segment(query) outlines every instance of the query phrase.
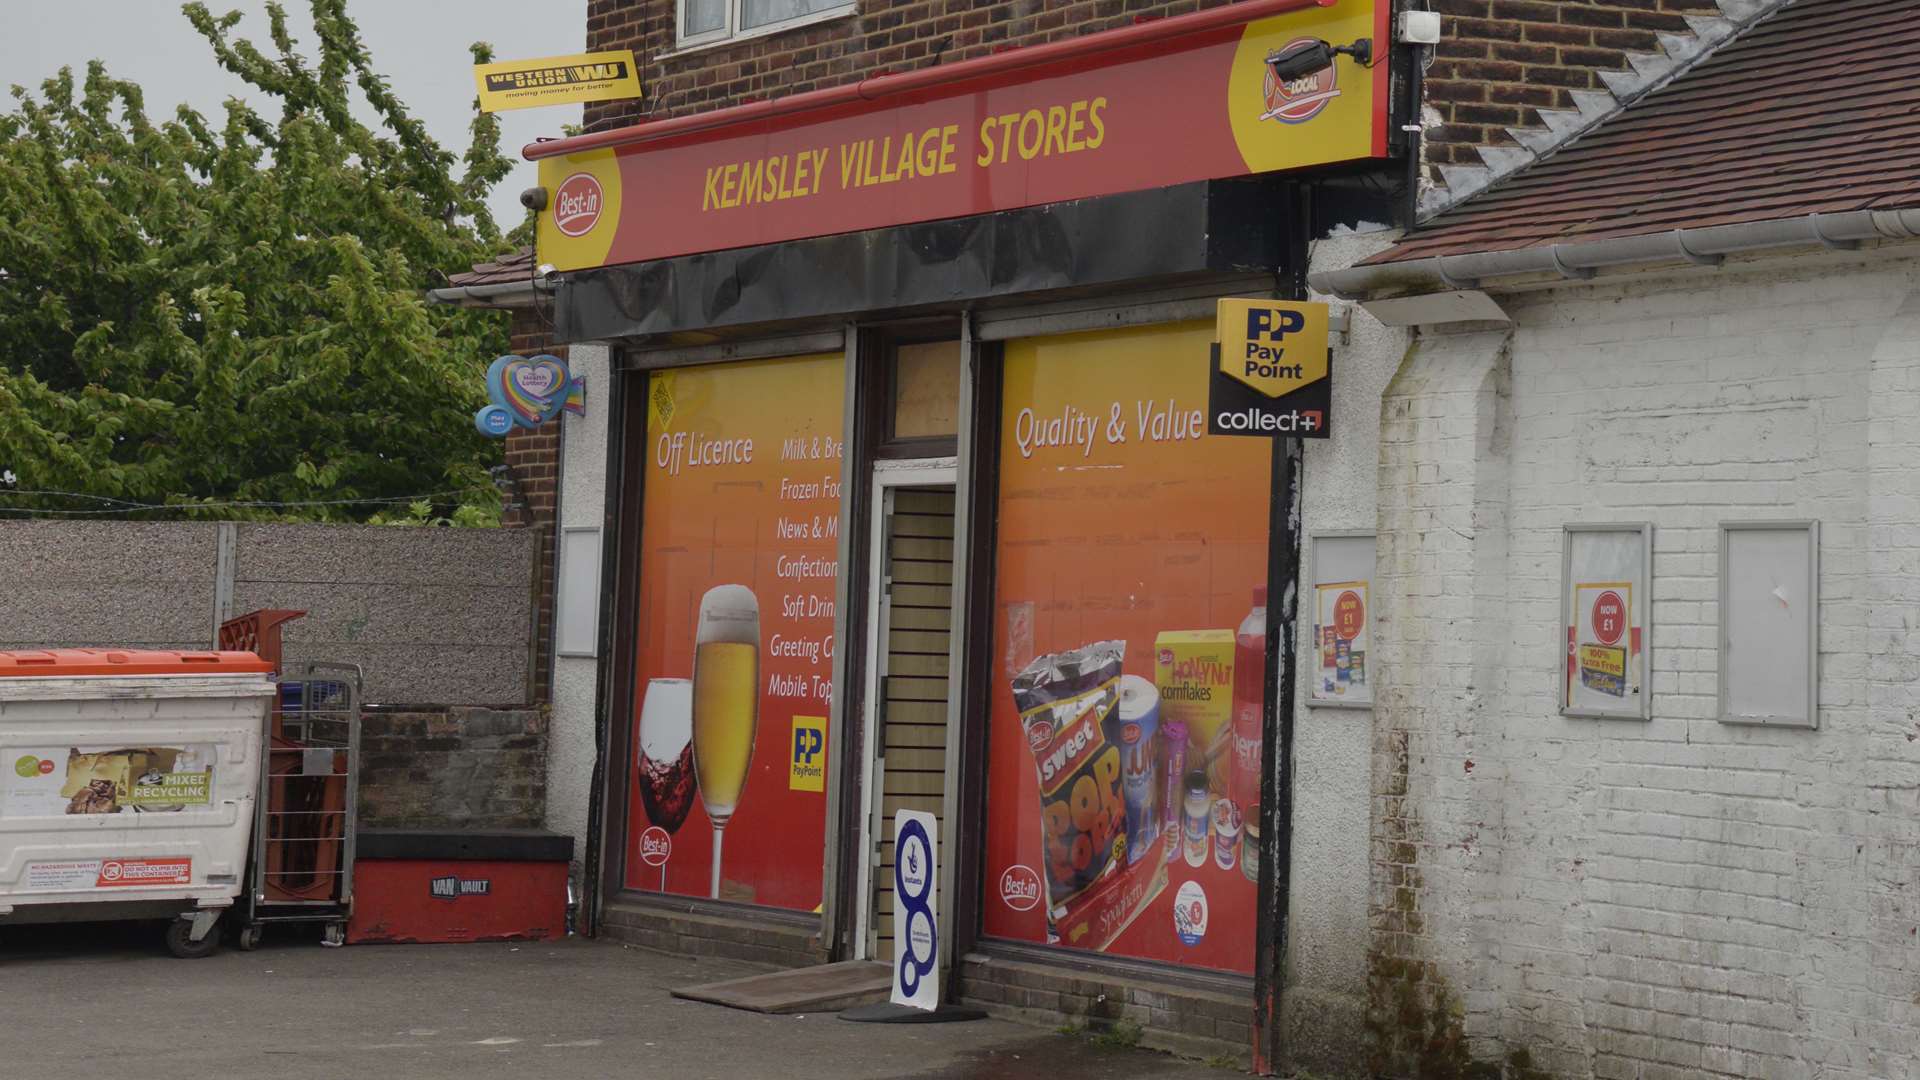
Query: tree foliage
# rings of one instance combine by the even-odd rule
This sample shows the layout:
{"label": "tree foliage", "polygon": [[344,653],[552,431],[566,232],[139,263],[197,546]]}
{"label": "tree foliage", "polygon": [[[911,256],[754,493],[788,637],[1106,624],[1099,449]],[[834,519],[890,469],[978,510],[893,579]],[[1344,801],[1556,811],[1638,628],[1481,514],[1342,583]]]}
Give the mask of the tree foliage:
{"label": "tree foliage", "polygon": [[[510,170],[493,116],[476,113],[464,156],[440,147],[377,75],[343,0],[310,0],[318,56],[302,57],[279,4],[269,4],[270,51],[234,35],[239,13],[216,17],[200,2],[182,8],[220,65],[247,81],[258,108],[231,98],[218,124],[181,105],[166,122],[150,120],[140,88],[91,63],[82,81],[65,67],[35,94],[14,86],[15,110],[0,115],[0,476],[1,511],[123,511],[136,504],[170,504],[130,516],[366,519],[382,510],[410,512],[402,498],[434,493],[428,513],[473,522],[498,505],[487,473],[500,449],[472,428],[486,362],[508,348],[503,316],[425,304],[422,291],[503,248],[485,196]],[[30,491],[79,492],[89,499],[24,494]],[[476,63],[491,59],[485,45],[472,46]]]}

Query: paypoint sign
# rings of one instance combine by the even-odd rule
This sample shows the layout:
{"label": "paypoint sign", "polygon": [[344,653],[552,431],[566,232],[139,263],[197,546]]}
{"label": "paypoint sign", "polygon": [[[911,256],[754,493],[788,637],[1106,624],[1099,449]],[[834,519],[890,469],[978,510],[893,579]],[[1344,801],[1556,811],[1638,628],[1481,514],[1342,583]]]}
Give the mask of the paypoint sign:
{"label": "paypoint sign", "polygon": [[1328,438],[1331,383],[1327,305],[1319,303],[1230,298],[1218,301],[1215,341],[1212,348],[1209,400],[1209,430],[1210,434],[1267,437]]}

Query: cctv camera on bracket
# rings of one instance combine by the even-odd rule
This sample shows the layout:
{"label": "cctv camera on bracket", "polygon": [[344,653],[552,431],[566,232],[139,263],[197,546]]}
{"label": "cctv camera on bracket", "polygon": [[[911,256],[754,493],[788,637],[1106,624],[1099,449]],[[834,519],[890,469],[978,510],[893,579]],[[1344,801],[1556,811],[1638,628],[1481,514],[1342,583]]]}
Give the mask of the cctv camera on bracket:
{"label": "cctv camera on bracket", "polygon": [[1361,39],[1348,46],[1333,46],[1322,39],[1299,42],[1268,54],[1266,61],[1276,81],[1289,82],[1308,76],[1332,66],[1337,54],[1350,56],[1363,67],[1371,66],[1372,57],[1371,39]]}

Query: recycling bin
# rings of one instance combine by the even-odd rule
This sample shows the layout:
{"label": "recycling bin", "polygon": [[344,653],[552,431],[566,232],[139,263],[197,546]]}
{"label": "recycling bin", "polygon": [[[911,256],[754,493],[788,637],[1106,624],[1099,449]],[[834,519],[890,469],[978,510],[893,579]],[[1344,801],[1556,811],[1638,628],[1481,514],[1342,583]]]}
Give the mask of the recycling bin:
{"label": "recycling bin", "polygon": [[167,918],[166,944],[179,957],[204,956],[217,948],[216,924],[243,889],[260,780],[263,736],[275,690],[271,666],[251,653],[85,649],[0,652],[0,924]]}

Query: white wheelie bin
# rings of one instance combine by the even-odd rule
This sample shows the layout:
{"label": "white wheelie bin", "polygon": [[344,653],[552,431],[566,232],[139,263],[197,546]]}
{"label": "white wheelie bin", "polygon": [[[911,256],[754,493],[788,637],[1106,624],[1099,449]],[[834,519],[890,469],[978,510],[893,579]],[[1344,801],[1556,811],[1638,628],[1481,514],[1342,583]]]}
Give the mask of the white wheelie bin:
{"label": "white wheelie bin", "polygon": [[0,924],[167,918],[166,944],[178,957],[206,956],[217,947],[216,923],[244,887],[259,782],[263,734],[274,694],[271,666],[251,653],[78,649],[0,652]]}

